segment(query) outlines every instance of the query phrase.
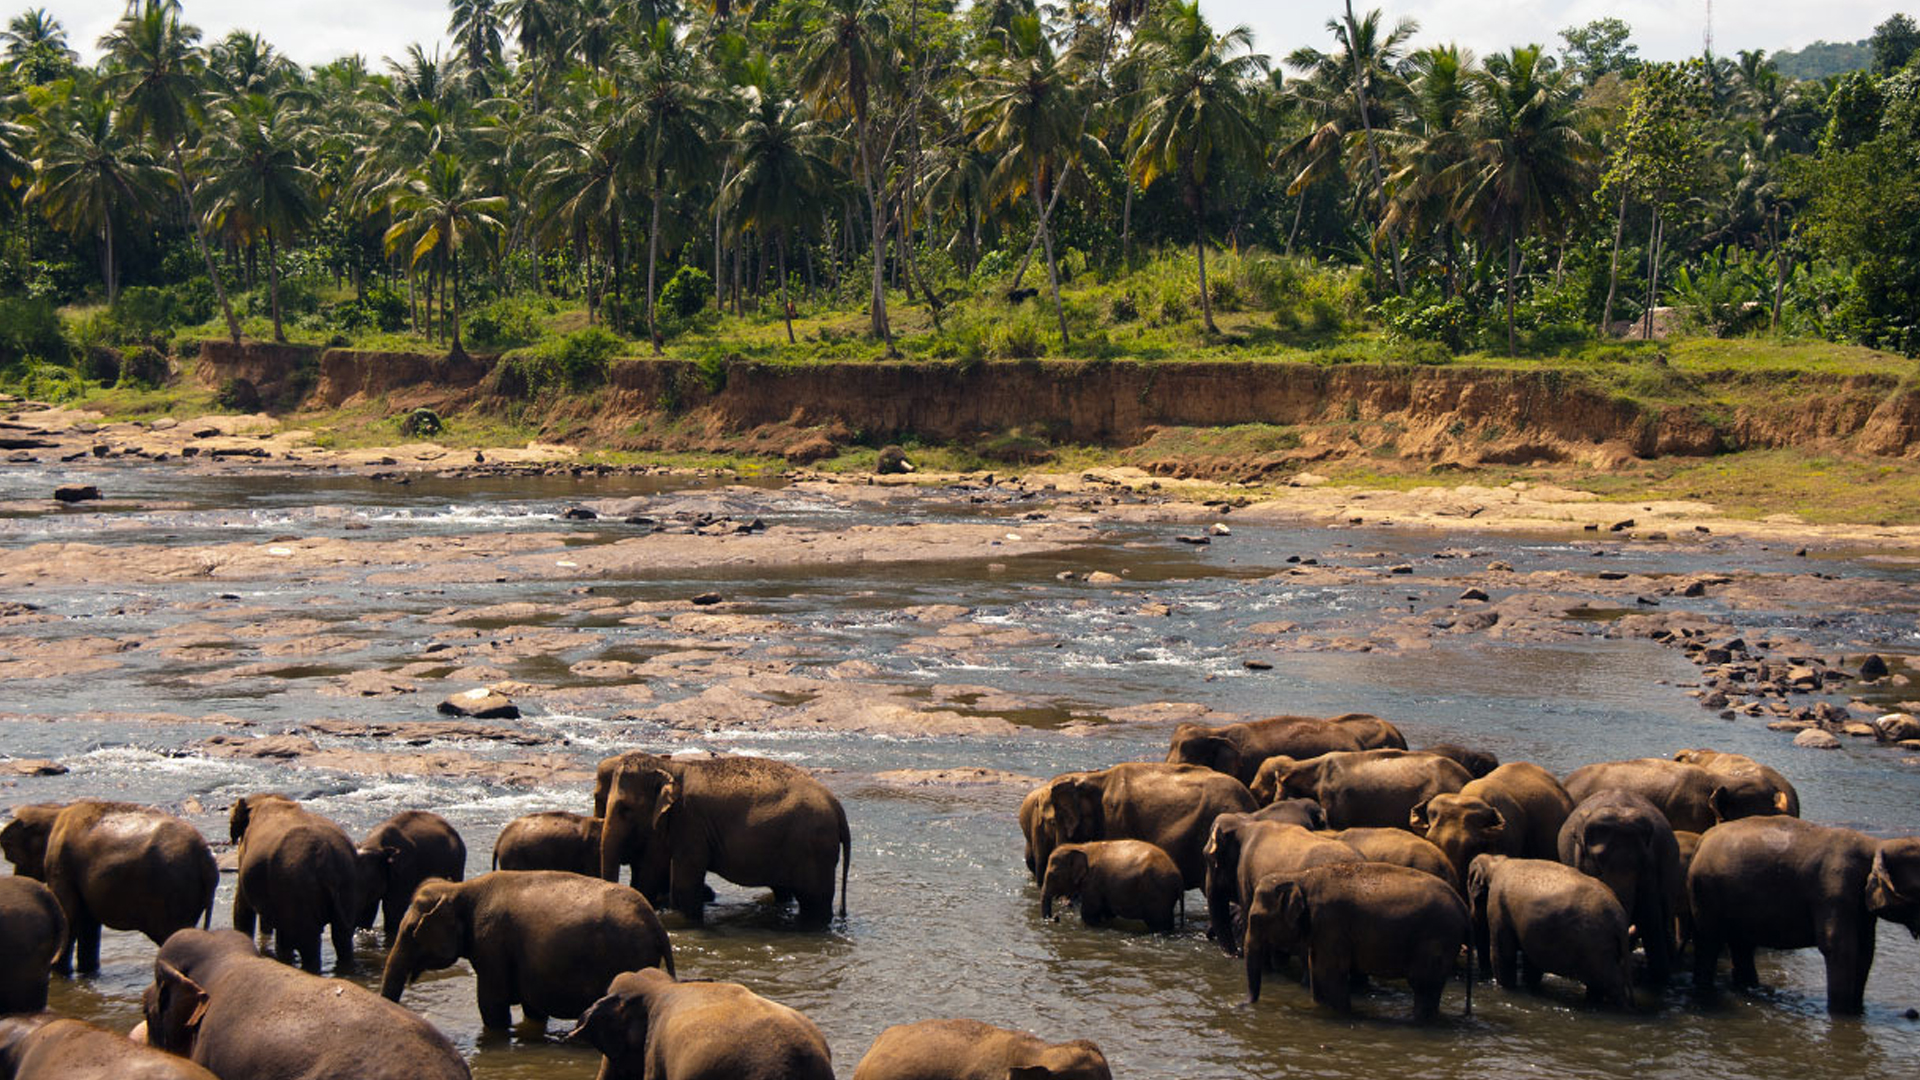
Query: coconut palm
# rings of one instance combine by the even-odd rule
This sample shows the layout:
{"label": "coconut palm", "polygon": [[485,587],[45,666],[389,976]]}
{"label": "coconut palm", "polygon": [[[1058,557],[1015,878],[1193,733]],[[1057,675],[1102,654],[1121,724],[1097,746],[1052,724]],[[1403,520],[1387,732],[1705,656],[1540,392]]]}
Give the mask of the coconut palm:
{"label": "coconut palm", "polygon": [[1267,57],[1251,52],[1252,31],[1243,25],[1216,36],[1200,10],[1198,1],[1171,0],[1159,19],[1143,28],[1142,102],[1130,134],[1134,148],[1128,170],[1143,190],[1162,176],[1175,178],[1195,219],[1194,239],[1204,326],[1216,334],[1206,279],[1206,194],[1214,166],[1231,167],[1257,154],[1261,142],[1247,80],[1268,70]]}
{"label": "coconut palm", "polygon": [[119,98],[121,117],[131,131],[151,138],[162,147],[173,165],[181,211],[195,239],[233,341],[239,343],[241,330],[207,242],[204,224],[193,210],[194,188],[185,163],[185,146],[192,135],[201,100],[199,28],[182,23],[176,0],[139,0],[100,42],[111,62],[101,84],[104,92]]}
{"label": "coconut palm", "polygon": [[442,265],[441,284],[443,308],[448,292],[451,296],[451,354],[464,355],[460,337],[461,311],[458,285],[459,255],[467,243],[500,233],[505,228],[497,216],[507,208],[507,198],[482,191],[472,171],[450,153],[435,154],[391,199],[396,220],[384,237],[388,251],[406,250],[410,266],[431,259]]}
{"label": "coconut palm", "polygon": [[502,60],[504,15],[494,0],[449,0],[450,17],[447,31],[465,62],[470,88],[477,96],[489,96],[490,88],[486,74]]}
{"label": "coconut palm", "polygon": [[284,342],[278,254],[282,245],[291,245],[299,232],[312,224],[319,214],[315,193],[319,178],[307,161],[306,132],[297,118],[288,117],[286,105],[258,92],[224,103],[197,163],[208,180],[202,192],[208,199],[208,218],[217,224],[236,217],[245,223],[245,232],[266,240],[270,299],[275,341]]}
{"label": "coconut palm", "polygon": [[33,8],[13,17],[4,31],[0,31],[0,41],[5,43],[4,54],[6,64],[27,82],[38,85],[47,83],[68,73],[78,61],[78,56],[69,46],[64,26],[43,8]]}
{"label": "coconut palm", "polygon": [[615,267],[617,290],[621,228],[626,205],[625,194],[632,178],[625,127],[620,123],[610,94],[575,94],[547,114],[541,154],[533,166],[533,201],[539,216],[539,232],[548,240],[578,243],[586,264],[586,296],[589,320],[593,319],[598,290],[594,276],[593,243],[599,239]]}
{"label": "coconut palm", "polygon": [[804,104],[775,93],[748,92],[755,98],[746,119],[732,135],[739,167],[723,189],[722,200],[738,227],[775,238],[781,306],[789,343],[794,343],[786,257],[788,233],[810,220],[815,204],[832,183],[831,139]]}
{"label": "coconut palm", "polygon": [[1475,105],[1472,89],[1474,61],[1471,53],[1453,44],[1418,50],[1409,60],[1413,72],[1407,104],[1407,123],[1402,129],[1382,135],[1399,165],[1389,177],[1392,196],[1384,227],[1406,235],[1431,235],[1441,244],[1446,262],[1448,296],[1454,292],[1454,232],[1460,165],[1471,153],[1470,126]]}
{"label": "coconut palm", "polygon": [[103,97],[76,95],[70,105],[42,117],[39,153],[32,165],[34,180],[26,195],[26,205],[40,209],[51,224],[77,236],[98,236],[103,244],[102,274],[109,306],[117,302],[116,223],[158,211],[173,178],[152,159],[144,144]]}

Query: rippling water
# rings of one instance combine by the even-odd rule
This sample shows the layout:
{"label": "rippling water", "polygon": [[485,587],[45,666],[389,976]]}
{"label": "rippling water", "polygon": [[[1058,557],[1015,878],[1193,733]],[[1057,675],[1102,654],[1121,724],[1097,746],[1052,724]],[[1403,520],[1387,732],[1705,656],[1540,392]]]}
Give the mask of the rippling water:
{"label": "rippling water", "polygon": [[[1920,829],[1920,774],[1883,750],[1802,753],[1755,720],[1719,721],[1670,684],[1696,676],[1680,654],[1643,641],[1588,638],[1549,645],[1442,642],[1415,652],[1277,654],[1270,672],[1244,669],[1249,625],[1283,618],[1313,628],[1450,600],[1458,590],[1421,581],[1460,566],[1421,561],[1416,575],[1355,586],[1310,586],[1269,577],[1296,554],[1336,561],[1367,551],[1412,561],[1453,545],[1527,569],[1612,567],[1638,571],[1805,570],[1786,553],[1728,544],[1631,547],[1576,537],[1489,538],[1234,524],[1234,535],[1202,550],[1170,543],[1175,526],[1114,525],[1088,550],[980,564],[784,570],[718,581],[730,599],[793,628],[761,646],[810,671],[861,659],[906,687],[958,683],[1008,691],[1041,705],[1010,713],[1022,730],[997,737],[912,738],[719,730],[691,745],[772,755],[818,769],[846,803],[855,838],[848,918],[825,934],[794,933],[751,892],[714,881],[721,899],[704,929],[668,921],[682,973],[738,981],[809,1014],[826,1032],[843,1076],[885,1025],[933,1016],[964,1016],[1102,1044],[1120,1077],[1547,1075],[1654,1078],[1712,1075],[1843,1077],[1910,1075],[1920,1063],[1920,1024],[1901,1015],[1920,1001],[1920,946],[1885,927],[1863,1020],[1828,1019],[1817,953],[1762,954],[1763,991],[1702,1007],[1677,988],[1632,1016],[1588,1009],[1575,986],[1552,978],[1539,996],[1479,985],[1469,1020],[1456,982],[1437,1025],[1412,1026],[1409,994],[1391,982],[1360,997],[1351,1018],[1315,1010],[1301,986],[1273,981],[1257,1009],[1245,1006],[1241,968],[1207,943],[1197,922],[1171,938],[1082,928],[1075,917],[1044,923],[1021,860],[1013,790],[899,789],[869,779],[877,770],[980,765],[1037,775],[1162,755],[1164,728],[1061,726],[1145,701],[1191,701],[1239,713],[1374,711],[1398,721],[1415,743],[1460,740],[1564,772],[1582,763],[1708,745],[1755,755],[1796,780],[1809,818],[1887,834]],[[323,657],[287,657],[284,677],[196,683],[193,676],[232,665],[132,653],[104,676],[0,681],[0,711],[60,719],[0,721],[0,752],[62,759],[71,774],[0,784],[8,803],[94,795],[207,809],[191,816],[210,837],[225,836],[223,808],[238,794],[269,788],[292,791],[357,834],[400,808],[431,807],[461,828],[479,873],[502,823],[537,808],[588,809],[585,786],[531,790],[458,780],[365,778],[182,753],[216,724],[132,724],[78,713],[232,714],[276,731],[322,715],[381,720],[423,719],[433,694],[356,701],[311,693],[312,678],[409,660],[442,625],[421,620],[442,607],[577,599],[569,582],[402,590],[354,579],[322,586],[290,582],[189,582],[159,588],[39,589],[29,599],[68,621],[0,632],[60,636],[158,634],[196,617],[173,605],[217,598],[332,623],[365,644]],[[56,539],[114,543],[264,541],[283,533],[368,537],[573,526],[588,540],[626,535],[618,524],[558,522],[557,510],[587,498],[651,497],[660,511],[707,508],[800,525],[953,520],[1031,510],[935,492],[858,505],[778,490],[695,490],[662,479],[419,480],[404,486],[351,477],[216,476],[88,463],[80,471],[13,469],[0,474],[0,501],[38,497],[55,482],[88,482],[161,508],[0,515],[0,550]],[[482,1037],[469,974],[460,968],[423,978],[406,996],[470,1054],[477,1077],[591,1077],[596,1057],[556,1041],[565,1028]],[[153,951],[143,938],[108,932],[99,977],[55,981],[54,1008],[124,1029],[135,1022]],[[1914,638],[1912,611],[1783,610],[1741,613],[1740,625],[1899,650]],[[990,627],[1036,630],[1049,642],[1032,649],[917,652],[904,647],[926,633],[896,613],[924,603],[965,603]],[[668,734],[602,710],[535,712],[523,723],[561,738],[583,766],[617,749],[663,744]],[[670,648],[662,631],[577,614],[531,622],[596,627],[602,647],[504,665],[516,679],[566,683],[566,662],[609,653],[638,658]],[[717,584],[710,573],[594,585],[624,599],[677,599]],[[1865,561],[1823,560],[1825,572],[1905,579],[1911,572]],[[1056,580],[1060,570],[1129,572],[1116,589]],[[374,982],[380,943],[362,934],[360,980]],[[1170,603],[1171,616],[1141,617],[1143,601]],[[662,680],[662,700],[702,689]],[[227,919],[231,877],[223,879],[216,925]],[[1667,602],[1714,613],[1713,600]]]}

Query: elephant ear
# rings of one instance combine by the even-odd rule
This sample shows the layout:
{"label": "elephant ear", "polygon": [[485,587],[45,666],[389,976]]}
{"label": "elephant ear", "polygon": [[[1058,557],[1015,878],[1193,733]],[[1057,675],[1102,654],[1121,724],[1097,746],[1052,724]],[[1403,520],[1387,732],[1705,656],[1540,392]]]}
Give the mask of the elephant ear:
{"label": "elephant ear", "polygon": [[1734,807],[1731,796],[1726,787],[1717,785],[1710,793],[1708,801],[1713,812],[1716,824],[1732,820]]}
{"label": "elephant ear", "polygon": [[250,797],[243,797],[236,800],[231,809],[230,818],[230,841],[234,843],[240,843],[247,829],[251,812]]}
{"label": "elephant ear", "polygon": [[1188,739],[1186,760],[1228,775],[1237,775],[1239,754],[1237,749],[1230,740],[1217,734],[1208,734]]}
{"label": "elephant ear", "polygon": [[1492,863],[1490,855],[1482,854],[1474,858],[1469,866],[1466,887],[1466,896],[1470,910],[1479,911],[1484,908],[1489,894]]}
{"label": "elephant ear", "polygon": [[1099,813],[1103,791],[1098,783],[1085,780],[1074,780],[1055,784],[1051,797],[1061,840],[1067,842],[1082,842],[1099,839],[1102,828]]}
{"label": "elephant ear", "polygon": [[1432,797],[1413,807],[1409,815],[1409,829],[1416,835],[1426,837],[1431,827],[1431,822],[1429,809]]}
{"label": "elephant ear", "polygon": [[611,1061],[620,1062],[639,1056],[645,1048],[647,1012],[644,1006],[637,1007],[620,994],[607,994],[590,1006],[564,1040],[575,1042],[586,1042]]}
{"label": "elephant ear", "polygon": [[1775,792],[1772,800],[1778,814],[1787,815],[1791,813],[1792,801],[1788,793],[1782,789]]}
{"label": "elephant ear", "polygon": [[655,803],[655,811],[650,827],[656,832],[663,832],[669,827],[681,800],[681,783],[669,776],[661,785]]}
{"label": "elephant ear", "polygon": [[155,981],[146,1010],[149,1040],[158,1048],[182,1055],[189,1053],[208,1008],[209,997],[201,986],[169,962],[156,959]]}

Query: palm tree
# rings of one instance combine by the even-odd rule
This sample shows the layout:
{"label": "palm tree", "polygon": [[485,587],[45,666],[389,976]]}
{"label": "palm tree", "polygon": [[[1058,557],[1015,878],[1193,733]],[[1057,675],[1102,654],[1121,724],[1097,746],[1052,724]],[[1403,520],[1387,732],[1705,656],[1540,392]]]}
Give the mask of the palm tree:
{"label": "palm tree", "polygon": [[1390,147],[1396,147],[1399,166],[1389,177],[1393,193],[1384,227],[1410,235],[1428,234],[1440,242],[1447,272],[1446,295],[1451,298],[1456,288],[1454,231],[1459,167],[1471,152],[1470,124],[1475,104],[1472,89],[1474,61],[1471,53],[1452,44],[1419,50],[1409,59],[1413,75],[1408,102],[1409,126],[1384,137]]}
{"label": "palm tree", "polygon": [[501,60],[503,45],[503,16],[494,0],[450,0],[448,32],[465,61],[471,86],[477,96],[486,96],[489,90],[486,73]]}
{"label": "palm tree", "polygon": [[978,130],[981,149],[1002,154],[994,173],[994,185],[1015,198],[1024,191],[1031,199],[1047,260],[1050,287],[1064,346],[1070,336],[1059,293],[1058,270],[1042,192],[1047,177],[1061,185],[1064,161],[1084,151],[1085,106],[1074,71],[1057,57],[1036,15],[1012,15],[1002,38],[1004,45],[1000,59],[978,77],[978,97],[967,117],[968,126]]}
{"label": "palm tree", "polygon": [[262,94],[249,94],[221,107],[217,124],[199,163],[208,180],[209,218],[217,224],[235,215],[250,224],[250,232],[264,237],[267,247],[270,295],[275,342],[284,342],[278,254],[281,244],[291,244],[296,234],[313,223],[317,216],[315,189],[319,178],[307,163],[304,130],[286,116],[282,104]]}
{"label": "palm tree", "polygon": [[41,141],[37,158],[32,164],[33,181],[26,194],[27,205],[40,207],[50,223],[73,234],[99,236],[103,243],[102,273],[109,307],[118,301],[115,221],[156,211],[173,179],[165,169],[154,162],[137,135],[128,129],[106,100],[92,95],[76,95],[70,107],[56,110],[41,118]]}
{"label": "palm tree", "polygon": [[1195,222],[1195,243],[1204,326],[1216,334],[1206,279],[1206,193],[1212,165],[1230,166],[1257,153],[1260,142],[1247,80],[1268,69],[1266,56],[1251,53],[1252,31],[1243,25],[1216,36],[1200,10],[1198,0],[1172,0],[1158,21],[1144,28],[1146,54],[1142,67],[1144,100],[1130,133],[1134,148],[1128,172],[1143,189],[1164,175],[1177,178]]}
{"label": "palm tree", "polygon": [[734,218],[736,227],[774,236],[778,260],[778,276],[782,311],[789,343],[794,343],[786,257],[788,232],[808,221],[817,199],[826,191],[833,173],[830,138],[802,103],[775,94],[748,90],[755,100],[747,118],[732,137],[737,150],[738,168],[723,190],[722,200]]}
{"label": "palm tree", "polygon": [[442,278],[443,307],[447,291],[451,291],[452,356],[465,355],[460,339],[459,254],[467,242],[499,233],[504,228],[497,216],[508,206],[506,197],[482,193],[471,171],[452,155],[443,152],[436,155],[393,196],[392,207],[397,219],[384,237],[389,252],[407,246],[410,266],[433,257],[446,268]]}
{"label": "palm tree", "polygon": [[809,32],[799,44],[798,87],[822,119],[852,118],[855,138],[854,157],[870,210],[872,267],[869,332],[892,347],[885,292],[885,180],[873,141],[871,110],[873,95],[893,80],[896,54],[892,24],[884,0],[809,0],[798,12],[806,19]]}
{"label": "palm tree", "polygon": [[185,165],[184,147],[193,129],[201,99],[199,29],[182,23],[176,0],[140,0],[141,7],[130,7],[114,29],[99,41],[110,57],[110,72],[102,79],[102,90],[119,97],[124,121],[132,132],[147,135],[165,149],[176,177],[180,209],[192,231],[233,341],[238,344],[242,334],[206,238],[204,224],[193,211],[194,189]]}
{"label": "palm tree", "polygon": [[610,259],[618,269],[621,224],[630,173],[625,130],[615,117],[611,95],[579,94],[548,113],[542,153],[532,168],[533,198],[540,221],[539,231],[550,240],[577,241],[585,257],[587,314],[592,321],[598,289],[594,280],[593,240],[603,237]]}
{"label": "palm tree", "polygon": [[1516,350],[1514,318],[1519,236],[1535,231],[1558,232],[1593,185],[1591,147],[1578,126],[1577,89],[1540,46],[1526,46],[1489,57],[1482,69],[1471,76],[1474,105],[1470,159],[1462,163],[1461,205],[1464,216],[1490,234],[1503,234],[1507,250],[1505,303],[1510,355]]}
{"label": "palm tree", "polygon": [[26,82],[37,85],[44,84],[62,76],[78,62],[78,55],[69,47],[64,26],[43,8],[33,8],[13,17],[4,31],[0,31],[0,42],[5,42],[4,55],[7,65],[22,76]]}

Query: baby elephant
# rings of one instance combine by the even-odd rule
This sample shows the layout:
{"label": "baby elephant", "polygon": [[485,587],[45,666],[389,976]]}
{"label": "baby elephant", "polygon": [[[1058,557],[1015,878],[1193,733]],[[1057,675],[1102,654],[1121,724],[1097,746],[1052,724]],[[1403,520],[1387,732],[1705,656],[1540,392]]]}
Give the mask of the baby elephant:
{"label": "baby elephant", "polygon": [[1165,851],[1150,843],[1135,840],[1115,840],[1060,845],[1048,860],[1042,888],[1042,915],[1052,919],[1055,898],[1077,901],[1084,924],[1099,927],[1114,918],[1137,920],[1162,934],[1173,930],[1176,903],[1184,910],[1184,885],[1179,871]]}
{"label": "baby elephant", "polygon": [[[1444,881],[1428,873],[1394,865],[1361,861],[1312,868],[1296,876],[1270,875],[1258,883],[1248,912],[1244,948],[1249,1001],[1258,1000],[1268,950],[1306,954],[1311,991],[1316,1002],[1344,1012],[1349,1010],[1353,975],[1406,978],[1414,993],[1416,1018],[1424,1020],[1436,1016],[1444,985],[1452,974],[1462,945],[1469,943],[1469,916],[1457,892]],[[1471,1013],[1472,968],[1468,968],[1467,1013]]]}
{"label": "baby elephant", "polygon": [[30,878],[14,875],[0,878],[0,1014],[39,1011],[46,1008],[52,963],[65,947],[68,926],[57,900],[46,886]]}
{"label": "baby elephant", "polygon": [[525,815],[510,822],[501,832],[493,848],[492,865],[495,870],[555,870],[599,877],[602,839],[602,819],[563,811],[547,811]]}
{"label": "baby elephant", "polygon": [[1602,882],[1556,861],[1481,854],[1470,865],[1467,890],[1478,946],[1502,988],[1514,988],[1519,970],[1524,969],[1529,988],[1537,987],[1543,973],[1562,975],[1585,983],[1589,1000],[1604,1000],[1631,1008],[1631,958],[1626,911]]}
{"label": "baby elephant", "polygon": [[829,1048],[820,1030],[800,1012],[761,997],[737,984],[718,982],[680,982],[656,968],[618,975],[567,1038],[587,1041],[604,1055],[597,1080],[834,1080]]}
{"label": "baby elephant", "polygon": [[479,1010],[485,1027],[500,1029],[511,1027],[511,1005],[520,1004],[526,1021],[579,1017],[602,995],[615,975],[660,964],[670,974],[675,970],[668,936],[645,897],[630,887],[570,873],[550,871],[494,871],[463,883],[428,881],[417,890],[387,959],[380,993],[398,1003],[406,985],[422,972],[449,967],[465,957],[475,970]]}
{"label": "baby elephant", "polygon": [[853,1080],[1112,1080],[1109,1066],[1097,1044],[1083,1038],[1052,1045],[1031,1034],[992,1026],[970,1019],[928,1020],[889,1027],[876,1039],[855,1070]]}
{"label": "baby elephant", "polygon": [[217,1080],[214,1074],[186,1059],[134,1042],[123,1036],[86,1022],[44,1014],[11,1016],[0,1019],[0,1076],[12,1080]]}
{"label": "baby elephant", "polygon": [[417,887],[430,877],[458,881],[464,878],[467,854],[463,839],[450,823],[435,813],[410,809],[396,814],[377,826],[362,840],[356,852],[359,870],[357,927],[372,929],[377,911],[382,915],[385,937],[391,941]]}

